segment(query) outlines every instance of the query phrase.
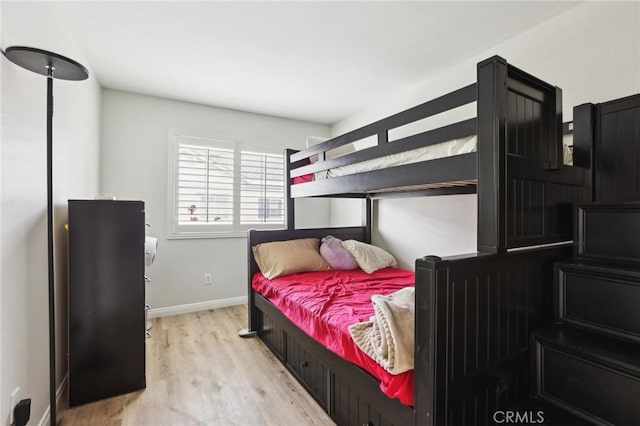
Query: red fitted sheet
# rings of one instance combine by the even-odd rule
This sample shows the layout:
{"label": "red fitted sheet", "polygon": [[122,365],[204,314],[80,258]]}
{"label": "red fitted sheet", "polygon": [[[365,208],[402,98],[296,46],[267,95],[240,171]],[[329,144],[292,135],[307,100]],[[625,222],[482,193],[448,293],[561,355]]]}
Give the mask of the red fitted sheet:
{"label": "red fitted sheet", "polygon": [[293,178],[293,184],[298,184],[302,183],[311,182],[314,180],[314,176],[312,172],[311,174],[308,174],[296,177]]}
{"label": "red fitted sheet", "polygon": [[362,368],[380,380],[380,388],[389,398],[397,398],[405,405],[413,406],[413,387],[414,379],[413,370],[397,375],[392,375],[359,349],[350,336],[348,327],[355,323],[369,320],[374,314],[371,298],[374,294],[386,295],[408,286],[414,286],[416,276],[411,272],[393,268],[387,268],[368,274],[361,270],[345,271],[337,270],[296,274],[269,280],[259,273],[255,274],[252,281],[253,289],[270,301],[288,318],[311,337],[336,354]]}

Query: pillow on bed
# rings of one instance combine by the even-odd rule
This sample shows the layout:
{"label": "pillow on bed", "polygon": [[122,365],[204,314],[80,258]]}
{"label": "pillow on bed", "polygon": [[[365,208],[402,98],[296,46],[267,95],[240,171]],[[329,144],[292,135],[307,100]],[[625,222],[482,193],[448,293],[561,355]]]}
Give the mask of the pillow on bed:
{"label": "pillow on bed", "polygon": [[[310,148],[318,144],[325,142],[328,138],[312,136],[307,136],[306,141],[306,148]],[[317,154],[310,157],[309,158],[310,163],[314,163],[318,161],[319,157]]]}
{"label": "pillow on bed", "polygon": [[371,273],[387,267],[396,267],[397,265],[396,259],[389,253],[378,247],[355,240],[348,240],[342,242],[343,247],[353,255],[361,269],[368,273]]}
{"label": "pillow on bed", "polygon": [[271,279],[281,276],[302,272],[321,271],[331,270],[331,267],[322,257],[319,252],[319,240],[315,238],[303,239],[273,242],[258,244],[252,248],[255,260],[261,272],[266,278]]}
{"label": "pillow on bed", "polygon": [[359,265],[353,255],[343,247],[341,240],[330,235],[325,237],[321,240],[320,251],[321,256],[330,264],[333,269],[340,270],[348,270],[357,269]]}

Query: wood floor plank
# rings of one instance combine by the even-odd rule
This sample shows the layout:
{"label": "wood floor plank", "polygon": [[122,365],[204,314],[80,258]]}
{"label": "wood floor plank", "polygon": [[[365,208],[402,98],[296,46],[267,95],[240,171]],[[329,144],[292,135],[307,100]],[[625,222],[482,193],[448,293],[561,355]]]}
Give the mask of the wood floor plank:
{"label": "wood floor plank", "polygon": [[103,425],[114,426],[250,425],[332,425],[332,421],[258,338],[244,339],[237,336],[237,331],[247,325],[247,306],[231,307],[153,319],[152,339],[147,340],[146,374],[147,386],[145,390],[63,410],[59,414],[58,425],[65,426]]}

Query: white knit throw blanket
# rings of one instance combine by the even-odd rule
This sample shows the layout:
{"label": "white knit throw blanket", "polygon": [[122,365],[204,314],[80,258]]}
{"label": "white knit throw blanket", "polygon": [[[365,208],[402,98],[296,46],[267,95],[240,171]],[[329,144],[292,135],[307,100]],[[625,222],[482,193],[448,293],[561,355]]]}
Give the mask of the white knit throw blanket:
{"label": "white knit throw blanket", "polygon": [[350,334],[359,348],[373,359],[391,374],[399,374],[414,368],[414,345],[415,291],[414,287],[406,287],[387,296],[375,295],[371,297],[375,315],[368,321],[355,324],[349,327]]}

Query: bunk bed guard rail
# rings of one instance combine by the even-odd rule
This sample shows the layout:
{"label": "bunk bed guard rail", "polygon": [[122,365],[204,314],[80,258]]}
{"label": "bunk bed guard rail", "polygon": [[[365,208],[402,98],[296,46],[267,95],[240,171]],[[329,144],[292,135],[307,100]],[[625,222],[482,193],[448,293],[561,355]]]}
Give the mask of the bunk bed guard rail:
{"label": "bunk bed guard rail", "polygon": [[[476,117],[434,129],[403,137],[390,142],[389,132],[404,126],[476,101],[477,89],[475,83],[440,97],[347,133],[303,151],[292,153],[289,158],[289,178],[293,178],[372,160],[474,135],[476,134]],[[346,187],[353,197],[392,191],[413,191],[421,189],[431,189],[447,186],[475,185],[476,173],[475,153],[466,155],[462,155],[431,160],[428,167],[422,162],[360,173],[295,185],[291,189],[291,197],[333,195],[339,193],[343,195]],[[325,158],[328,152],[372,137],[376,139],[374,147],[355,151],[330,159]],[[308,164],[311,156],[318,156],[318,161]]]}

